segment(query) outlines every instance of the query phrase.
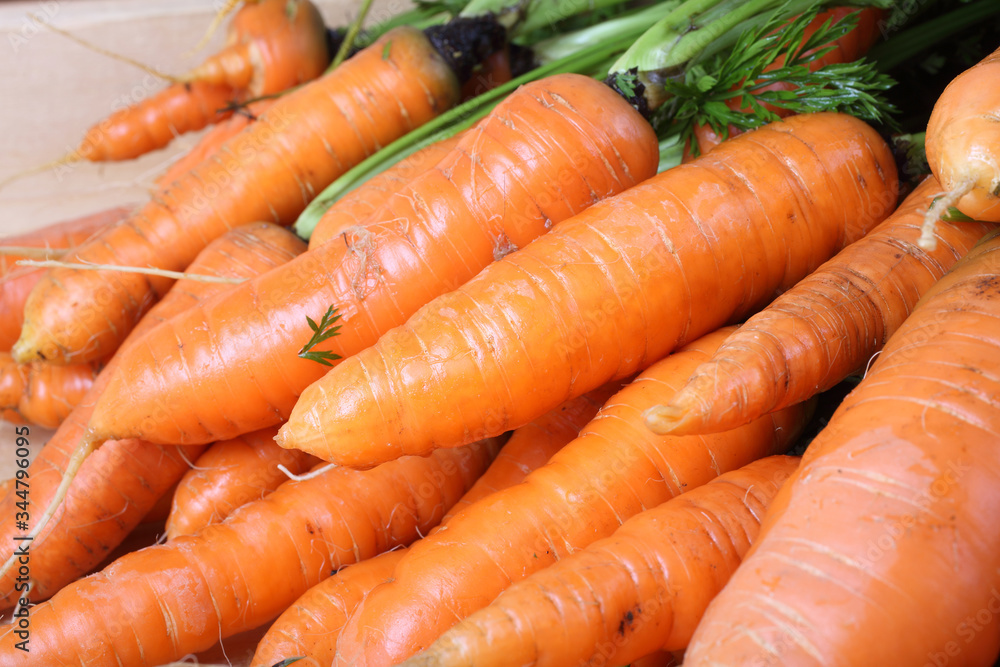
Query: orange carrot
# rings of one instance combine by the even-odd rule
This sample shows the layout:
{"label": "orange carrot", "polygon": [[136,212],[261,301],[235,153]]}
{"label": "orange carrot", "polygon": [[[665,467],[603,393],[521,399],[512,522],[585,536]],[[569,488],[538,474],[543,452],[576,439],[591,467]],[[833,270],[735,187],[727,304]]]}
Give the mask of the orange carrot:
{"label": "orange carrot", "polygon": [[[340,629],[369,592],[377,585],[391,580],[396,563],[406,551],[405,547],[350,567],[313,587],[282,614],[259,645],[251,667],[268,667],[290,656],[304,656],[303,665],[330,665],[334,657]],[[460,511],[487,496],[520,483],[532,471],[545,464],[553,454],[575,438],[581,429],[620,385],[614,384],[568,402],[539,419],[515,431],[487,470],[450,510],[431,534],[435,533]]]}
{"label": "orange carrot", "polygon": [[[181,271],[208,242],[235,226],[260,219],[289,224],[318,190],[375,150],[445,110],[458,98],[457,79],[423,34],[407,27],[392,31],[324,77],[280,99],[263,117],[121,224],[71,253],[66,261],[145,266]],[[104,357],[114,350],[146,309],[171,285],[170,279],[128,273],[61,268],[51,270],[29,295],[21,336],[12,353],[21,363],[44,358],[64,364]]]}
{"label": "orange carrot", "polygon": [[[881,20],[885,15],[885,10],[874,8],[836,7],[820,13],[806,26],[803,36],[803,40],[807,39],[828,21],[835,23],[854,12],[859,12],[857,25],[848,33],[834,42],[834,48],[822,56],[809,62],[807,66],[812,71],[816,71],[829,64],[852,62],[863,56],[881,36],[879,25]],[[714,131],[709,124],[697,124],[694,129],[699,154],[706,153],[722,141],[722,137]],[[776,83],[760,89],[757,93],[772,90],[791,90],[791,83]],[[770,110],[780,117],[787,117],[791,112],[786,109],[765,105]],[[783,56],[763,70],[769,71],[782,67],[785,61]],[[732,98],[726,102],[733,109],[738,109],[743,101],[739,98]],[[735,136],[741,132],[736,128],[729,127],[729,136]]]}
{"label": "orange carrot", "polygon": [[1000,551],[1000,348],[997,323],[1000,315],[1000,233],[992,232],[923,296],[913,313],[893,335],[863,381],[843,402],[826,427],[808,446],[801,465],[773,502],[756,544],[727,587],[710,606],[687,651],[685,666],[744,665],[991,665],[1000,653],[1000,616],[996,613],[1000,580],[996,554]]}
{"label": "orange carrot", "polygon": [[798,457],[778,456],[757,461],[628,519],[611,536],[597,541],[506,589],[494,602],[459,622],[434,642],[428,649],[401,664],[405,667],[471,665],[478,667],[537,664],[553,667],[586,664],[626,664],[657,649],[684,650],[709,602],[724,586],[757,536],[761,519],[781,485],[798,466]]}
{"label": "orange carrot", "polygon": [[[408,543],[430,530],[484,469],[498,448],[490,442],[425,457],[411,457],[364,473],[343,468],[330,469],[305,481],[289,481],[264,499],[245,505],[221,523],[210,525],[198,534],[126,555],[101,572],[67,586],[51,599],[31,609],[30,642],[32,662],[41,665],[75,664],[141,667],[158,665],[207,648],[225,638],[268,622],[308,589],[341,567]],[[0,634],[0,665],[14,662],[16,636],[9,625]]]}
{"label": "orange carrot", "polygon": [[452,518],[443,530],[416,543],[396,567],[395,580],[374,590],[344,628],[338,643],[338,665],[394,664],[425,648],[451,625],[493,601],[507,586],[612,533],[625,519],[761,457],[783,452],[794,439],[809,414],[808,406],[796,406],[729,433],[692,437],[655,436],[644,427],[641,411],[673,394],[698,363],[710,356],[729,331],[723,330],[703,338],[653,366],[613,397],[576,439],[518,485],[485,498]]}
{"label": "orange carrot", "polygon": [[304,473],[319,462],[316,458],[298,451],[282,449],[273,440],[277,428],[271,427],[229,440],[215,443],[198,459],[193,468],[184,475],[174,496],[172,509],[166,523],[166,532],[168,539],[195,533],[212,523],[218,523],[240,506],[264,497],[289,478],[278,466],[282,465],[291,474]]}
{"label": "orange carrot", "polygon": [[934,251],[923,251],[917,246],[924,215],[940,188],[934,178],[928,178],[906,199],[896,212],[865,237],[854,243],[750,319],[723,346],[711,361],[699,368],[673,401],[650,415],[650,425],[661,433],[694,433],[727,430],[831,388],[849,374],[862,369],[906,319],[922,294],[946,273],[993,225],[986,223],[943,223],[935,231],[941,243]]}
{"label": "orange carrot", "polygon": [[[948,85],[935,104],[927,126],[925,144],[928,164],[944,190],[944,195],[928,213],[928,222],[934,222],[953,205],[965,215],[978,220],[1000,222],[1000,153],[997,148],[1000,136],[997,120],[1000,116],[1000,48],[978,64],[958,76]],[[921,247],[929,247],[933,244],[932,225],[928,223]]]}
{"label": "orange carrot", "polygon": [[[378,213],[385,222],[370,225],[351,238],[318,246],[285,267],[242,285],[150,334],[143,346],[122,355],[120,371],[91,420],[95,434],[140,434],[147,440],[164,443],[210,442],[276,424],[290,412],[299,393],[326,372],[326,367],[297,355],[313,334],[306,318],[318,321],[332,304],[339,308],[341,331],[314,350],[348,356],[374,343],[383,332],[402,323],[425,302],[462,284],[494,260],[519,247],[575,213],[654,174],[658,159],[656,139],[648,123],[605,85],[578,75],[560,75],[526,85],[503,101],[434,168],[416,178]],[[191,386],[211,387],[214,400],[191,400]],[[233,380],[235,368],[254,382]],[[465,398],[449,411],[465,413]],[[186,344],[178,349],[178,335]],[[555,150],[553,137],[561,138]]]}
{"label": "orange carrot", "polygon": [[98,371],[96,366],[88,364],[60,366],[39,362],[28,364],[16,364],[8,353],[0,352],[0,410],[5,411],[5,418],[9,418],[9,410],[27,422],[51,429],[56,428],[82,399],[91,386]]}
{"label": "orange carrot", "polygon": [[[335,202],[319,220],[309,238],[309,247],[314,248],[332,239],[361,232],[360,227],[391,197],[402,190],[413,178],[435,166],[456,147],[462,135],[458,134],[450,138],[435,142],[420,150],[364,183]],[[372,222],[383,222],[378,218],[373,218]]]}
{"label": "orange carrot", "polygon": [[[31,289],[44,274],[44,270],[15,265],[24,256],[0,254],[0,351],[9,351],[17,339],[23,322],[24,304]],[[124,218],[132,208],[124,206],[110,209],[69,221],[48,226],[36,231],[18,236],[0,238],[0,249],[7,247],[70,249],[84,242],[100,231]]]}
{"label": "orange carrot", "polygon": [[[43,600],[93,567],[140,522],[159,497],[180,478],[203,448],[158,447],[136,439],[107,442],[84,463],[55,520],[31,542],[31,575],[35,583],[32,600]],[[290,232],[266,223],[239,227],[208,246],[190,268],[195,272],[234,276],[248,276],[286,262],[304,249],[304,244]],[[117,361],[113,359],[98,377],[93,388],[40,451],[28,469],[30,525],[34,528],[56,491],[72,453],[77,449],[97,397],[101,394]],[[133,341],[158,324],[228,286],[222,284],[184,280],[147,314],[133,334]],[[15,498],[6,499],[0,509],[4,518],[0,524],[0,538],[4,544],[15,545],[14,537],[26,533],[15,525]],[[16,572],[0,576],[0,607],[13,606],[24,591],[16,588]]]}
{"label": "orange carrot", "polygon": [[[896,169],[889,149],[871,128],[849,115],[809,114],[790,118],[737,138],[695,161],[670,170],[583,212],[523,249],[486,268],[464,286],[427,304],[404,325],[385,334],[374,346],[346,360],[303,393],[277,439],[282,446],[294,447],[342,465],[369,467],[403,454],[427,453],[436,447],[461,445],[470,433],[492,433],[523,425],[568,398],[639,370],[687,341],[759,309],[779,291],[791,287],[845,245],[857,239],[890,213],[896,202]],[[461,395],[461,410],[443,412],[438,407]]]}

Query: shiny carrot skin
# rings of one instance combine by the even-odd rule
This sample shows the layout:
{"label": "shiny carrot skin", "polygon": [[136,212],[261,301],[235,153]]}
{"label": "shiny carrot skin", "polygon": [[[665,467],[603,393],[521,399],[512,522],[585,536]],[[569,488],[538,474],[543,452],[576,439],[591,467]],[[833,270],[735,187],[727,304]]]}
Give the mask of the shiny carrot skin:
{"label": "shiny carrot skin", "polygon": [[958,191],[967,187],[971,189],[954,204],[963,214],[978,220],[1000,222],[1000,132],[997,121],[1000,114],[1000,48],[977,64],[954,79],[945,89],[935,104],[927,126],[925,144],[928,164],[945,192]]}
{"label": "shiny carrot skin", "polygon": [[950,667],[991,665],[1000,652],[1000,615],[996,614],[1000,584],[997,555],[1000,550],[1000,322],[1000,235],[994,230],[923,297],[912,314],[891,338],[863,381],[842,403],[824,430],[811,442],[797,471],[775,499],[755,546],[727,587],[710,606],[688,649],[685,665],[755,664],[856,666],[946,664]]}
{"label": "shiny carrot skin", "polygon": [[723,473],[769,455],[781,453],[793,442],[810,412],[809,406],[796,406],[732,432],[696,437],[656,436],[645,427],[640,416],[645,409],[672,395],[696,366],[712,354],[729,331],[723,330],[706,336],[650,368],[612,398],[574,441],[557,452],[547,464],[529,475],[522,484],[491,495],[453,517],[445,529],[416,543],[396,568],[395,581],[373,591],[340,634],[337,665],[364,667],[394,664],[427,647],[443,632],[466,616],[492,602],[507,586],[610,534],[627,518],[705,483]]}
{"label": "shiny carrot skin", "polygon": [[[206,244],[232,227],[260,220],[290,224],[318,190],[377,149],[447,109],[458,97],[456,77],[421,32],[403,27],[388,34],[332,72],[282,98],[267,113],[213,156],[177,181],[123,223],[73,252],[67,260],[106,264],[150,266],[182,271]],[[29,296],[21,336],[12,353],[21,362],[43,358],[68,364],[103,357],[113,351],[145,310],[170,287],[171,279],[127,273],[59,268],[50,270]]]}
{"label": "shiny carrot skin", "polygon": [[[373,344],[384,331],[401,324],[425,302],[466,282],[484,267],[603,198],[619,193],[655,173],[659,153],[650,124],[607,87],[592,79],[568,73],[527,84],[502,102],[438,166],[415,179],[378,213],[385,221],[311,250],[286,266],[254,280],[151,333],[144,346],[122,356],[121,369],[92,419],[95,432],[123,437],[127,432],[163,444],[209,442],[276,424],[289,414],[299,394],[329,369],[297,354],[313,335],[306,317],[318,322],[332,304],[341,316],[339,333],[315,348],[347,357]],[[217,401],[191,401],[191,384],[212,388]],[[233,382],[236,371],[253,382]],[[183,349],[177,347],[178,336],[187,341]],[[564,139],[557,147],[551,140],[554,135]]]}
{"label": "shiny carrot skin", "polygon": [[[337,467],[305,481],[290,481],[262,500],[245,505],[220,524],[212,524],[198,534],[128,554],[103,571],[69,585],[49,601],[31,609],[31,660],[43,665],[85,664],[89,667],[115,666],[152,667],[213,646],[217,641],[262,624],[275,617],[303,593],[338,569],[414,540],[429,531],[486,467],[498,448],[493,443],[452,450],[429,457],[411,457],[365,473]],[[16,651],[9,627],[0,636],[0,664],[13,661]]]}
{"label": "shiny carrot skin", "polygon": [[942,188],[932,176],[924,181],[884,223],[837,255],[746,322],[706,365],[700,367],[671,403],[650,416],[659,432],[694,433],[728,430],[774,410],[804,400],[835,385],[852,372],[862,370],[910,314],[920,297],[995,225],[973,222],[940,223],[937,227],[938,248],[925,252],[917,246],[925,213]]}
{"label": "shiny carrot skin", "polygon": [[[378,585],[392,580],[395,565],[407,550],[402,548],[350,567],[313,587],[278,618],[259,645],[251,667],[268,667],[290,656],[304,656],[303,665],[328,666],[334,659],[340,630],[368,593]],[[568,402],[537,420],[515,431],[486,471],[448,512],[431,534],[438,531],[457,513],[489,495],[522,482],[529,473],[545,464],[554,453],[576,438],[580,430],[594,417],[601,406],[619,387],[618,382]]]}
{"label": "shiny carrot skin", "polygon": [[[317,223],[309,238],[309,247],[314,248],[330,240],[336,239],[346,233],[352,233],[361,226],[391,197],[402,190],[414,177],[435,166],[453,150],[459,142],[461,134],[447,139],[432,143],[356,188],[334,203]],[[371,222],[382,222],[376,218]]]}
{"label": "shiny carrot skin", "polygon": [[51,429],[57,428],[83,398],[93,383],[99,369],[95,365],[85,364],[66,366],[57,366],[41,362],[29,364],[16,364],[8,353],[0,352],[0,410],[13,412],[25,422]]}
{"label": "shiny carrot skin", "polygon": [[[16,265],[22,257],[15,255],[0,255],[0,351],[9,351],[17,339],[23,322],[24,305],[29,292],[45,273],[43,269]],[[52,225],[18,236],[0,238],[0,246],[30,247],[68,249],[81,244],[100,231],[121,220],[128,215],[131,207],[124,206],[110,209],[72,220]]]}
{"label": "shiny carrot skin", "polygon": [[[464,286],[427,304],[404,325],[385,334],[374,346],[346,360],[303,393],[277,441],[342,465],[369,467],[397,456],[462,444],[471,434],[518,427],[573,396],[644,368],[686,341],[752,313],[886,217],[896,205],[896,169],[888,147],[868,125],[845,115],[814,114],[793,117],[741,136],[690,163],[674,168],[583,212],[525,248],[486,268]],[[460,410],[440,409],[458,395]]]}
{"label": "shiny carrot skin", "polygon": [[[93,567],[140,522],[161,495],[173,486],[201,453],[204,447],[159,447],[136,439],[105,442],[84,464],[59,513],[44,532],[31,543],[31,573],[35,583],[31,599],[43,600]],[[306,248],[303,242],[286,230],[264,222],[236,228],[208,246],[190,268],[192,272],[244,277],[267,270],[290,260]],[[98,377],[92,389],[39,452],[29,468],[31,517],[39,517],[57,489],[67,461],[81,440],[94,405],[106,386],[117,360],[113,359]],[[181,281],[146,315],[130,339],[138,342],[145,333],[167,319],[194,306],[212,294],[232,287],[221,283]],[[14,537],[26,531],[16,529],[14,499],[8,497],[0,508],[4,517],[0,527],[0,537],[4,544],[14,545]],[[0,607],[13,606],[19,596],[13,573],[0,580]]]}
{"label": "shiny carrot skin", "polygon": [[196,461],[192,469],[184,475],[173,497],[172,509],[166,523],[166,534],[168,539],[196,533],[207,525],[220,522],[240,506],[264,497],[289,478],[277,465],[283,465],[290,474],[302,474],[321,461],[314,457],[295,450],[281,449],[273,440],[277,428],[271,427],[229,440],[215,443]]}
{"label": "shiny carrot skin", "polygon": [[722,590],[757,536],[761,520],[777,491],[798,465],[798,457],[778,456],[759,460],[630,518],[611,535],[510,586],[494,602],[453,626],[426,650],[401,664],[406,667],[475,665],[485,667],[528,664],[549,667],[574,667],[581,664],[627,664],[658,649],[684,650],[711,599]]}

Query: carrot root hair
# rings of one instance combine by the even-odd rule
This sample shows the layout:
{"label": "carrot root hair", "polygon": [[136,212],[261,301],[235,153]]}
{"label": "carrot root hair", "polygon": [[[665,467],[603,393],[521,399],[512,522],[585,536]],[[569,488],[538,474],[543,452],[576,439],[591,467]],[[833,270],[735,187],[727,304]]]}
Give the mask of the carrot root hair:
{"label": "carrot root hair", "polygon": [[227,15],[229,14],[240,4],[241,0],[226,0],[213,18],[206,31],[199,41],[194,47],[183,55],[189,56],[200,50],[206,46],[220,26]]}
{"label": "carrot root hair", "polygon": [[85,160],[84,156],[78,151],[73,151],[55,160],[17,172],[12,175],[0,180],[0,190],[13,182],[21,179],[25,177],[40,173],[59,167],[74,164]]}
{"label": "carrot root hair", "polygon": [[936,223],[946,214],[949,209],[966,195],[974,189],[975,185],[974,179],[968,178],[959,183],[954,189],[935,200],[926,213],[917,245],[923,250],[934,251],[937,245],[937,238],[935,234]]}

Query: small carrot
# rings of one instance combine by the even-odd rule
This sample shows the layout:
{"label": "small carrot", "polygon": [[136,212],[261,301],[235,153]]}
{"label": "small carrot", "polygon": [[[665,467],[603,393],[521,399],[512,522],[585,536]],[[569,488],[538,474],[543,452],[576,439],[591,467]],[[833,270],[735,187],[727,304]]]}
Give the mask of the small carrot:
{"label": "small carrot", "polygon": [[1000,533],[1000,332],[1000,233],[993,231],[925,294],[855,390],[844,400],[825,428],[808,446],[801,465],[773,502],[754,548],[722,593],[711,603],[687,650],[685,666],[773,664],[794,667],[805,665],[991,665],[1000,653],[1000,616],[990,610],[998,608]]}
{"label": "small carrot", "polygon": [[852,372],[862,370],[909,315],[923,293],[937,281],[994,225],[974,222],[946,223],[937,226],[938,247],[932,251],[921,250],[917,245],[924,216],[934,197],[940,192],[940,186],[932,176],[924,181],[885,222],[851,245],[747,321],[706,365],[700,367],[672,402],[648,416],[656,432],[683,434],[726,430],[831,388]]}
{"label": "small carrot", "polygon": [[[72,220],[48,226],[36,231],[17,236],[0,238],[0,250],[16,252],[13,248],[28,248],[69,250],[86,241],[97,233],[127,216],[132,207],[124,206],[110,209]],[[0,351],[9,351],[17,339],[23,322],[24,304],[31,289],[44,274],[43,270],[20,266],[16,263],[25,256],[14,254],[0,254]]]}
{"label": "small carrot", "polygon": [[508,587],[495,601],[459,622],[421,653],[402,663],[401,667],[474,665],[481,667],[536,664],[571,667],[582,664],[627,664],[657,649],[683,650],[710,601],[723,588],[756,538],[764,514],[781,485],[794,472],[799,462],[798,457],[778,456],[756,461],[626,520],[613,534]]}
{"label": "small carrot", "polygon": [[454,516],[443,530],[416,543],[396,567],[395,580],[373,591],[343,629],[338,644],[338,665],[366,666],[397,663],[426,647],[456,622],[493,601],[507,586],[612,533],[627,518],[762,457],[783,452],[797,436],[811,409],[803,404],[766,417],[751,425],[728,433],[694,437],[655,436],[645,428],[640,415],[648,407],[672,395],[700,362],[711,356],[729,329],[708,335],[653,366],[610,399],[576,439],[554,455],[548,464],[531,473],[521,484],[490,495]]}
{"label": "small carrot", "polygon": [[[89,667],[115,666],[152,667],[210,647],[220,640],[268,622],[308,589],[340,568],[408,543],[429,531],[486,467],[498,448],[492,442],[424,457],[410,457],[365,473],[336,467],[304,481],[289,481],[264,499],[245,505],[219,524],[212,524],[199,533],[126,555],[101,572],[66,586],[51,599],[31,609],[30,649],[33,664],[85,664]],[[12,664],[19,653],[14,646],[16,627],[6,626],[0,634],[0,664]]]}
{"label": "small carrot", "polygon": [[[315,192],[375,150],[450,107],[457,98],[459,85],[453,72],[420,31],[397,29],[329,74],[280,99],[262,118],[115,228],[79,248],[66,258],[71,261],[182,270],[208,242],[235,226],[259,220],[290,224]],[[12,352],[19,363],[43,359],[69,364],[107,356],[116,348],[149,306],[168,289],[172,281],[125,272],[51,269],[29,295],[21,337]]]}
{"label": "small carrot", "polygon": [[[218,523],[240,506],[261,498],[272,492],[291,475],[303,473],[320,462],[314,457],[300,452],[279,448],[273,439],[278,429],[271,427],[212,445],[183,477],[173,497],[172,509],[166,523],[166,533],[168,540],[195,533],[212,523]],[[279,465],[284,466],[286,473],[279,469]]]}
{"label": "small carrot", "polygon": [[[108,441],[82,465],[78,477],[68,491],[63,508],[54,521],[31,541],[32,600],[43,600],[93,567],[140,522],[161,495],[174,486],[204,447],[160,447],[138,440]],[[57,494],[63,473],[79,445],[96,399],[102,392],[117,361],[113,358],[84,398],[35,457],[27,472],[31,490],[22,497],[7,498],[0,508],[5,519],[0,523],[0,538],[10,546],[26,532],[15,524],[15,501],[27,501],[33,531],[46,508]],[[191,267],[196,272],[245,277],[281,264],[304,250],[304,243],[288,231],[265,222],[235,229],[209,245]],[[133,334],[133,340],[140,340],[145,331],[227,287],[214,282],[181,281],[148,313]],[[17,590],[16,571],[0,575],[0,607],[14,606],[24,590]]]}
{"label": "small carrot", "polygon": [[[888,147],[869,125],[846,115],[824,113],[795,116],[739,137],[690,163],[674,168],[588,209],[522,249],[492,264],[463,286],[428,303],[404,324],[383,335],[373,347],[349,357],[303,393],[278,437],[279,444],[300,449],[341,465],[368,467],[397,456],[461,444],[472,433],[501,432],[528,422],[565,400],[648,365],[687,341],[757,310],[778,291],[789,288],[850,242],[859,238],[890,213],[896,202],[896,169]],[[439,407],[461,395],[462,410],[442,412]]]}
{"label": "small carrot", "polygon": [[1000,48],[970,69],[959,75],[948,85],[935,104],[927,126],[925,144],[928,164],[944,190],[943,195],[928,212],[921,247],[933,249],[933,223],[953,205],[964,215],[977,220],[1000,222],[1000,153],[997,148],[1000,136],[997,120],[1000,114]]}
{"label": "small carrot", "polygon": [[[325,373],[328,368],[298,354],[313,335],[307,317],[317,322],[333,303],[341,316],[339,333],[313,350],[345,357],[374,343],[383,332],[402,323],[425,302],[464,283],[484,267],[599,200],[619,192],[654,174],[658,159],[657,141],[649,123],[603,84],[584,76],[565,74],[525,85],[497,106],[487,118],[460,140],[453,153],[410,183],[378,213],[384,221],[334,242],[319,245],[285,267],[244,284],[150,334],[143,346],[122,354],[121,369],[94,416],[92,426],[97,437],[141,432],[143,439],[163,443],[207,442],[274,425],[290,412],[299,393]],[[212,387],[213,400],[191,400],[191,386]],[[233,382],[235,367],[254,382]],[[562,137],[558,151],[553,148],[552,136]]]}
{"label": "small carrot", "polygon": [[[269,667],[291,656],[303,656],[303,665],[331,665],[334,658],[340,630],[365,597],[376,585],[392,580],[395,565],[407,550],[403,547],[350,567],[313,587],[278,617],[258,647],[251,667]],[[539,419],[515,431],[486,471],[449,511],[431,534],[437,532],[458,512],[491,494],[520,483],[529,473],[545,464],[554,453],[573,440],[606,400],[620,387],[618,382],[570,401]]]}
{"label": "small carrot", "polygon": [[26,422],[52,429],[56,428],[82,399],[90,388],[98,371],[96,366],[88,364],[57,366],[40,362],[29,364],[17,364],[8,353],[0,352],[0,410],[4,410],[6,419],[9,411],[17,415]]}

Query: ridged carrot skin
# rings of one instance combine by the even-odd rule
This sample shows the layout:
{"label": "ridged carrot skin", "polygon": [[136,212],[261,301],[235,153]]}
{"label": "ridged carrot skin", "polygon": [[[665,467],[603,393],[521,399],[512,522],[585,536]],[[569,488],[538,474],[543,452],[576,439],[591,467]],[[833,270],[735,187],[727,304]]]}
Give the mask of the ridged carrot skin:
{"label": "ridged carrot skin", "polygon": [[938,243],[934,251],[923,250],[917,245],[925,213],[942,188],[932,176],[921,183],[888,219],[859,241],[855,242],[743,324],[708,363],[698,369],[672,402],[651,414],[651,425],[663,433],[687,434],[728,430],[774,410],[804,400],[835,385],[852,372],[862,370],[909,315],[921,296],[995,225],[975,222],[941,223],[936,228]]}
{"label": "ridged carrot skin", "polygon": [[735,571],[757,535],[764,513],[782,484],[800,463],[797,457],[779,456],[759,460],[630,518],[611,535],[510,586],[494,602],[450,628],[425,651],[402,663],[402,667],[420,667],[536,665],[547,667],[572,667],[583,664],[627,664],[658,649],[684,650],[711,599],[717,595]]}
{"label": "ridged carrot skin", "polygon": [[[244,285],[151,333],[142,347],[122,356],[121,369],[91,421],[96,433],[134,434],[162,444],[216,441],[278,423],[290,413],[298,395],[329,368],[296,355],[312,336],[306,317],[318,321],[331,305],[339,308],[341,331],[317,348],[347,357],[373,344],[387,330],[402,323],[424,303],[463,284],[486,266],[601,199],[617,193],[654,174],[658,160],[657,140],[649,124],[609,88],[588,77],[566,74],[525,85],[502,102],[433,169],[419,176],[377,213],[384,220],[342,240],[314,248],[290,264]],[[210,387],[216,401],[191,401],[191,386]],[[447,398],[455,413],[465,412],[464,399]],[[177,345],[178,335],[188,341],[181,350]],[[235,372],[248,381],[234,382]]]}
{"label": "ridged carrot skin", "polygon": [[0,410],[13,412],[25,422],[51,429],[57,428],[83,398],[93,383],[99,369],[96,365],[85,364],[66,366],[57,366],[43,362],[28,364],[17,364],[8,353],[0,352]]}
{"label": "ridged carrot skin", "polygon": [[[208,242],[235,226],[261,220],[290,224],[315,194],[343,172],[383,146],[450,107],[459,96],[456,77],[421,32],[406,27],[392,31],[324,77],[284,96],[247,130],[231,140],[217,154],[188,173],[121,224],[70,254],[68,260],[120,265],[137,265],[182,271]],[[63,269],[52,269],[28,297],[22,334],[12,353],[21,363],[41,358],[71,364],[105,356],[115,349],[145,310],[171,285],[170,279],[118,272]]]}
{"label": "ridged carrot skin", "polygon": [[728,586],[711,605],[688,650],[685,665],[851,665],[856,666],[946,664],[950,667],[991,665],[1000,652],[1000,616],[996,613],[1000,580],[996,554],[1000,551],[1000,320],[1000,233],[993,231],[923,296],[916,309],[893,336],[860,385],[846,398],[823,431],[809,445],[800,468],[775,499],[756,544]]}
{"label": "ridged carrot skin", "polygon": [[[24,305],[28,294],[46,272],[42,269],[16,265],[18,261],[25,258],[15,255],[0,255],[0,351],[9,351],[19,336],[23,320]],[[126,217],[132,208],[124,205],[72,220],[52,225],[18,236],[0,238],[0,246],[51,248],[72,248],[86,241],[93,235]]]}
{"label": "ridged carrot skin", "polygon": [[430,645],[438,636],[458,621],[492,602],[507,586],[612,533],[626,519],[751,461],[784,451],[796,437],[810,413],[809,406],[796,406],[729,433],[694,437],[656,436],[645,427],[640,416],[647,408],[672,395],[697,365],[710,356],[730,331],[723,330],[703,338],[653,366],[613,397],[575,440],[555,454],[548,464],[530,474],[523,483],[490,496],[454,516],[443,530],[416,543],[396,568],[396,580],[373,591],[343,630],[338,645],[338,665],[366,666],[395,664]]}
{"label": "ridged carrot skin", "polygon": [[278,428],[270,427],[229,440],[215,443],[197,460],[191,470],[185,473],[173,497],[172,509],[166,523],[166,534],[168,539],[194,534],[211,523],[218,523],[242,505],[265,497],[288,479],[287,474],[276,467],[281,464],[292,474],[302,474],[321,461],[314,457],[295,450],[282,449],[273,440]]}
{"label": "ridged carrot skin", "polygon": [[[395,565],[405,552],[403,548],[353,566],[322,582],[311,589],[284,612],[274,623],[259,645],[251,667],[269,667],[290,656],[304,656],[303,665],[328,666],[334,659],[340,630],[370,591],[377,585],[392,580]],[[576,438],[580,430],[594,417],[601,406],[621,385],[615,383],[568,402],[537,420],[515,431],[486,471],[450,510],[431,534],[441,529],[456,514],[489,495],[522,482],[529,473],[545,464],[555,452]]]}
{"label": "ridged carrot skin", "polygon": [[89,128],[77,149],[77,153],[84,159],[94,162],[129,160],[166,146],[178,135],[198,130],[227,118],[232,113],[224,109],[238,97],[232,88],[201,82],[193,82],[186,84],[175,84],[133,106],[121,109]]}
{"label": "ridged carrot skin", "polygon": [[[398,456],[463,444],[471,433],[502,431],[523,425],[569,398],[646,367],[679,345],[753,312],[884,219],[896,204],[896,169],[888,147],[870,127],[848,115],[814,114],[793,117],[740,136],[697,160],[667,171],[587,210],[521,250],[486,268],[464,286],[427,304],[403,325],[385,334],[374,346],[346,360],[303,393],[289,420],[279,432],[278,442],[342,465],[370,467]],[[462,397],[459,410],[453,409],[455,396]]]}
{"label": "ridged carrot skin", "polygon": [[996,119],[1000,116],[1000,48],[979,63],[955,78],[946,88],[936,102],[927,126],[925,143],[928,165],[946,192],[959,191],[965,185],[972,188],[954,204],[966,216],[979,220],[1000,222],[1000,126]]}
{"label": "ridged carrot skin", "polygon": [[166,188],[211,156],[216,155],[225,143],[248,127],[261,115],[277,101],[273,99],[266,99],[251,104],[239,112],[235,113],[205,133],[192,149],[169,167],[155,182],[160,188]]}
{"label": "ridged carrot skin", "polygon": [[[31,664],[152,667],[210,647],[220,640],[269,621],[295,601],[300,595],[338,569],[408,543],[427,533],[487,466],[498,447],[491,443],[439,453],[431,457],[410,457],[365,473],[337,467],[305,481],[289,481],[265,499],[245,505],[220,524],[212,524],[200,533],[126,555],[101,572],[67,586],[49,601],[31,609]],[[10,629],[0,635],[0,664],[17,664]]]}
{"label": "ridged carrot skin", "polygon": [[416,176],[435,166],[455,148],[460,139],[461,134],[430,144],[363,184],[334,203],[317,223],[309,238],[309,248],[314,248],[330,240],[338,238],[360,226],[391,197],[400,191]]}
{"label": "ridged carrot skin", "polygon": [[[31,543],[31,575],[35,583],[31,600],[43,600],[99,563],[141,520],[162,495],[178,481],[204,447],[160,447],[135,439],[106,442],[84,463],[61,509],[47,529]],[[287,230],[264,222],[237,228],[209,245],[190,267],[192,272],[245,278],[286,262],[305,249],[305,244]],[[29,514],[37,520],[52,498],[70,456],[79,444],[98,396],[103,392],[116,362],[114,358],[98,377],[92,389],[38,453],[28,470],[30,485]],[[146,315],[130,339],[136,341],[157,324],[195,305],[212,294],[229,289],[229,284],[182,280]],[[1,506],[0,539],[7,545],[15,545],[14,537],[26,531],[16,529],[14,499],[6,498]],[[0,607],[13,607],[21,593],[15,590],[15,572],[0,579]],[[11,552],[3,551],[1,561]]]}

